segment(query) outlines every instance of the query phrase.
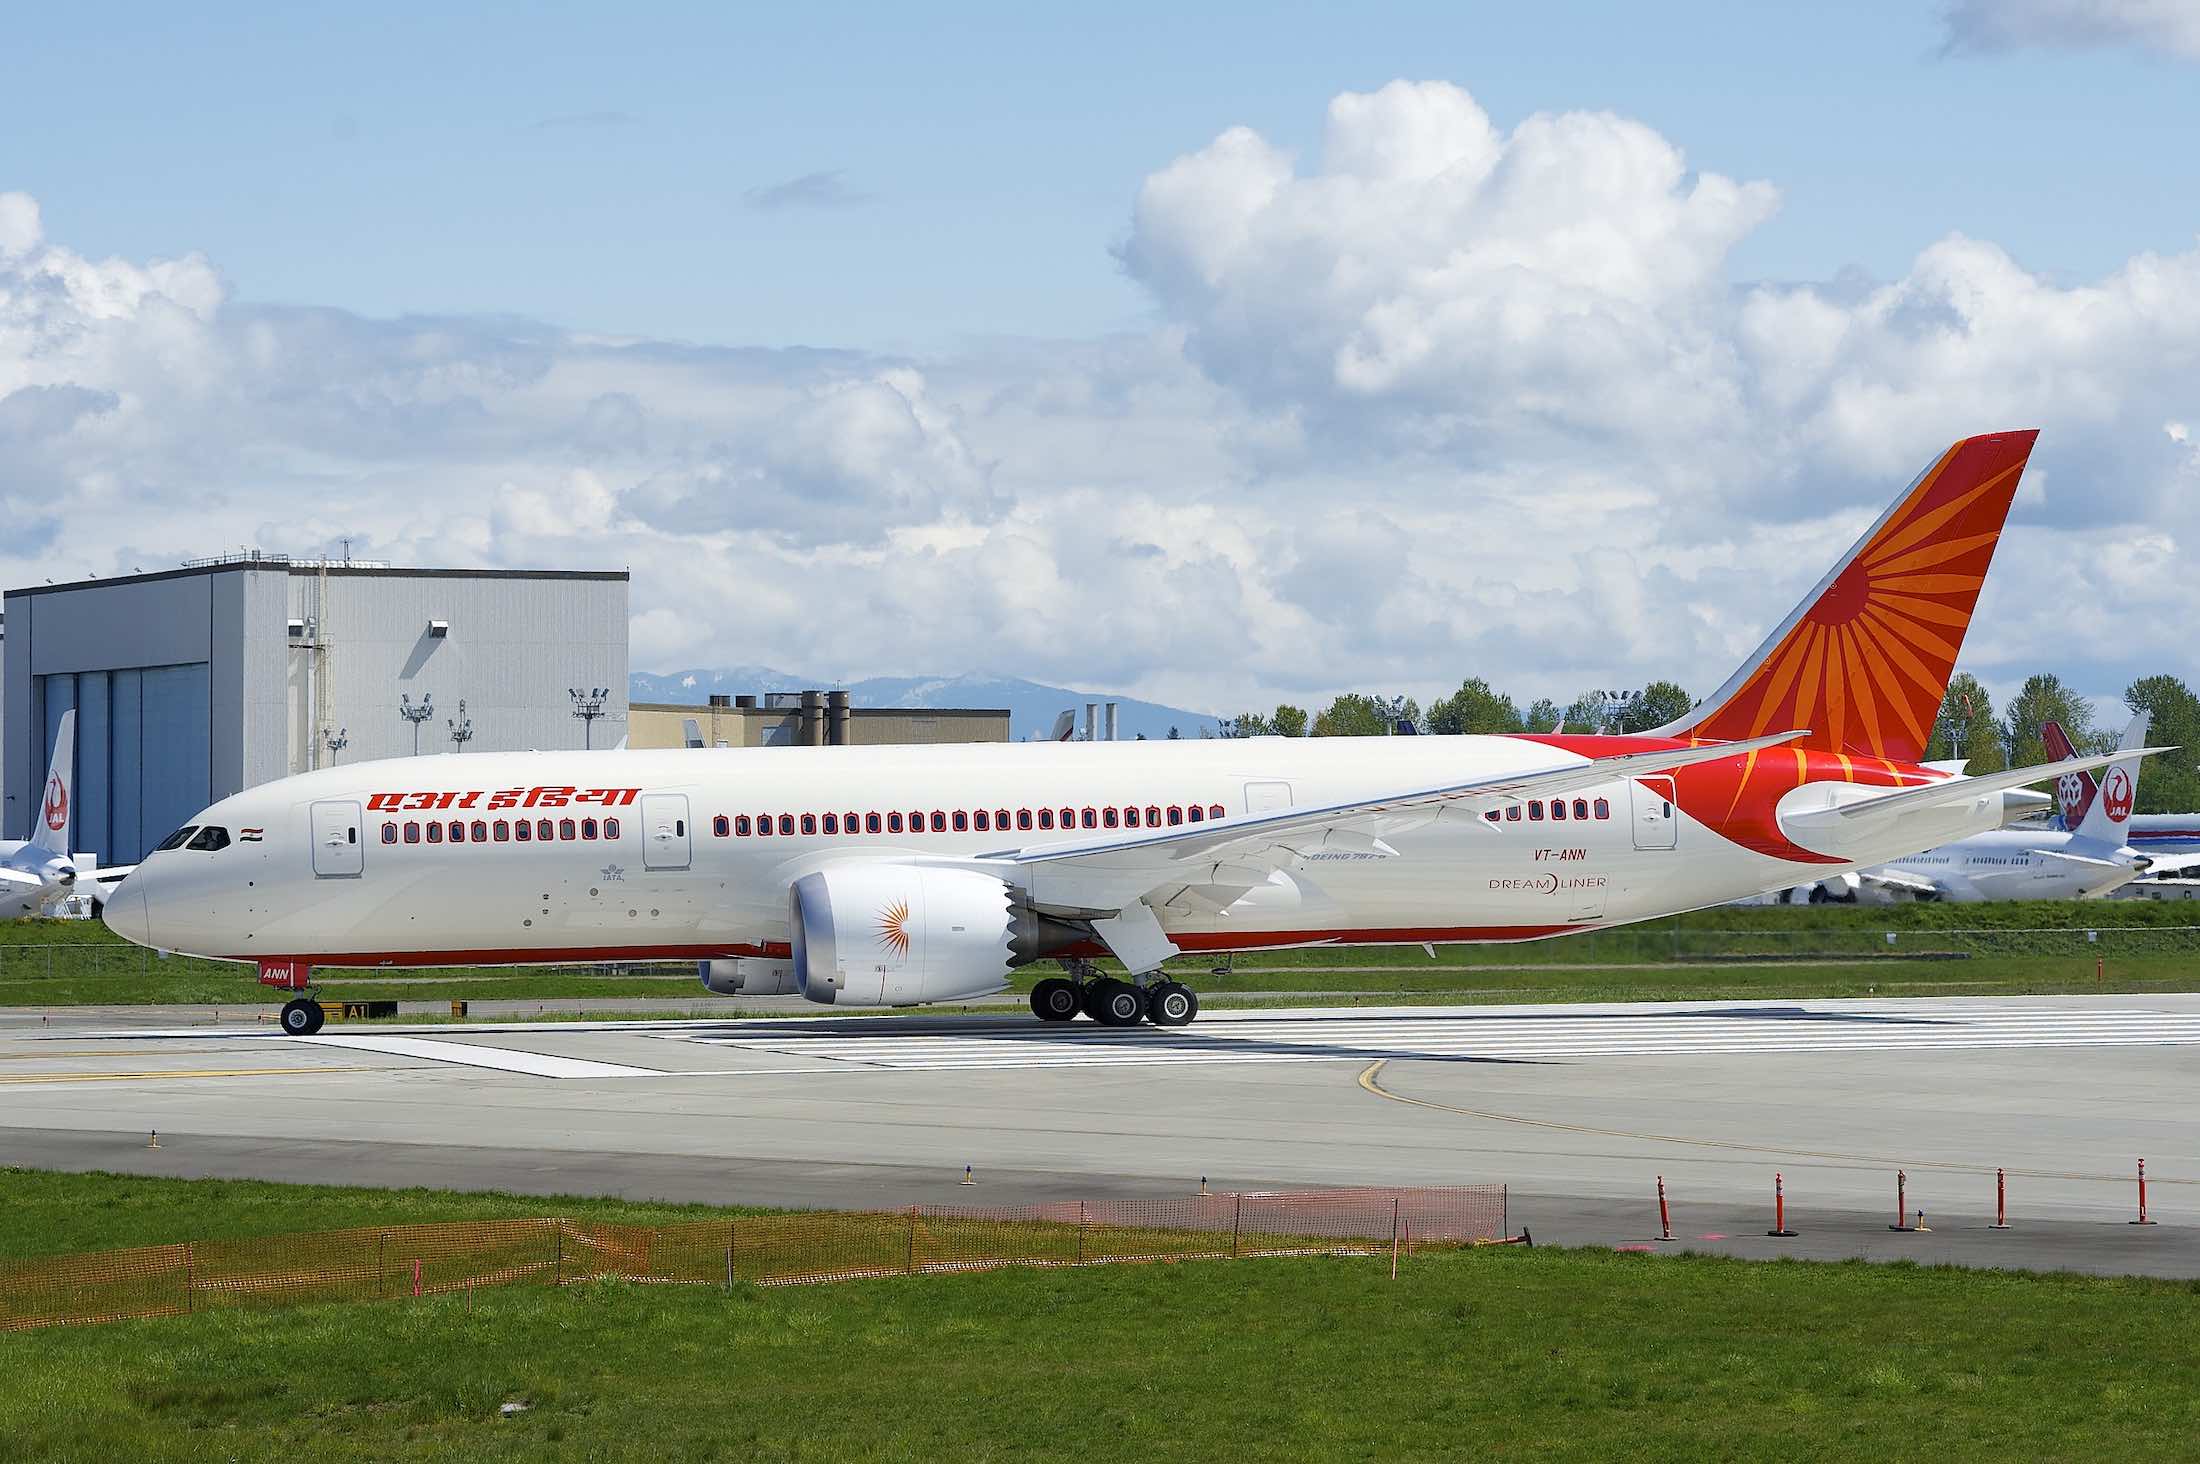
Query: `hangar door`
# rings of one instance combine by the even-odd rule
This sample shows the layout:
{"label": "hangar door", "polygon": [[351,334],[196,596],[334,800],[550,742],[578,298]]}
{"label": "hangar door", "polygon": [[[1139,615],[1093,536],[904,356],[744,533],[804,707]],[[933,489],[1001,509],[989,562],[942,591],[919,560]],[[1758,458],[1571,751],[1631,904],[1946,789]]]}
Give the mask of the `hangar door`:
{"label": "hangar door", "polygon": [[656,870],[688,869],[691,859],[686,795],[674,794],[644,794],[642,801],[645,868]]}
{"label": "hangar door", "polygon": [[364,846],[361,837],[360,804],[348,801],[321,801],[311,805],[312,860],[316,877],[348,877],[363,873]]}

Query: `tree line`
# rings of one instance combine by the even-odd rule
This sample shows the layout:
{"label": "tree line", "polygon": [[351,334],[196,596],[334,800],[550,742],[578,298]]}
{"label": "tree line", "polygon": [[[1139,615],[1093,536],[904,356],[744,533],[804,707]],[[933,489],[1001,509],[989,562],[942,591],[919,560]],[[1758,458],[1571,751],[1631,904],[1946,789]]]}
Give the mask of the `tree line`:
{"label": "tree line", "polygon": [[[1361,693],[1343,693],[1316,712],[1286,702],[1269,713],[1247,712],[1220,722],[1222,737],[1383,736],[1409,725],[1414,732],[1440,735],[1551,732],[1618,734],[1647,731],[1679,718],[1695,704],[1685,689],[1670,681],[1654,681],[1636,692],[1588,692],[1563,707],[1549,698],[1537,699],[1524,710],[1481,678],[1469,678],[1457,691],[1423,708],[1411,697]],[[2082,753],[2113,750],[2124,724],[2097,725],[2092,704],[2051,673],[2032,675],[1999,716],[1986,689],[1968,672],[1959,672],[1950,680],[1926,754],[1927,760],[1965,759],[1970,772],[1981,773],[2048,762],[2040,730],[2048,720],[2058,721]],[[2149,744],[2174,746],[2178,750],[2148,760],[2139,780],[2137,812],[2200,811],[2200,699],[2175,675],[2139,677],[2127,688],[2123,700],[2129,711],[2151,713]]]}

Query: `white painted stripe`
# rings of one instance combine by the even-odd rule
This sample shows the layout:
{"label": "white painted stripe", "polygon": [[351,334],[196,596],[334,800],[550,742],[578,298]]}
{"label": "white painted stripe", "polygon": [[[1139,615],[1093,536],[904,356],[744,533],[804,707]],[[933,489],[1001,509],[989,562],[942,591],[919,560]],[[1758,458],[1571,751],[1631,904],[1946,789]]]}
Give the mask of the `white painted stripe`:
{"label": "white painted stripe", "polygon": [[659,1070],[458,1042],[378,1035],[323,1034],[276,1039],[286,1042],[299,1042],[556,1078],[659,1076]]}

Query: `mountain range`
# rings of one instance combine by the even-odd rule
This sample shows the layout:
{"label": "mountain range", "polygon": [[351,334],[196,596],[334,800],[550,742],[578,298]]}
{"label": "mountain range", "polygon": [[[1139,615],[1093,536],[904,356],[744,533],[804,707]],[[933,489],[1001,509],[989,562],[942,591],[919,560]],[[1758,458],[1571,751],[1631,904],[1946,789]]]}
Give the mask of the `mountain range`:
{"label": "mountain range", "polygon": [[1010,712],[1012,736],[1018,739],[1047,737],[1062,710],[1075,708],[1080,728],[1086,701],[1118,702],[1118,736],[1126,741],[1141,735],[1158,741],[1173,728],[1186,739],[1215,734],[1218,723],[1212,715],[1101,692],[1077,691],[1016,678],[968,674],[953,676],[877,677],[843,684],[829,678],[795,676],[768,667],[748,666],[658,673],[634,672],[629,675],[630,702],[702,705],[713,694],[757,694],[815,689],[846,689],[854,707],[924,709],[958,707],[1005,708]]}

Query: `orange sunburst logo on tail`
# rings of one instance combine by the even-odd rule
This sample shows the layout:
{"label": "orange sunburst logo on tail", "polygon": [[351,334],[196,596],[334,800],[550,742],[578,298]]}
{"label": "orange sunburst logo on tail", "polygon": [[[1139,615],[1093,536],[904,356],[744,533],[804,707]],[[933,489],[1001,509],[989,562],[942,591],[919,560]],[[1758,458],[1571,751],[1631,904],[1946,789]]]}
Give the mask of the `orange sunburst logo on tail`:
{"label": "orange sunburst logo on tail", "polygon": [[880,945],[890,950],[899,958],[907,958],[911,938],[907,927],[911,909],[907,900],[900,900],[885,908],[878,917],[877,938]]}
{"label": "orange sunburst logo on tail", "polygon": [[1903,761],[1921,758],[2036,433],[2020,432],[1964,439],[1947,451],[1873,530],[1782,637],[1755,663],[1742,683],[1689,729],[1699,737],[1737,740],[1785,729],[1811,729],[1799,747]]}

